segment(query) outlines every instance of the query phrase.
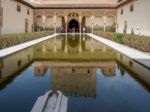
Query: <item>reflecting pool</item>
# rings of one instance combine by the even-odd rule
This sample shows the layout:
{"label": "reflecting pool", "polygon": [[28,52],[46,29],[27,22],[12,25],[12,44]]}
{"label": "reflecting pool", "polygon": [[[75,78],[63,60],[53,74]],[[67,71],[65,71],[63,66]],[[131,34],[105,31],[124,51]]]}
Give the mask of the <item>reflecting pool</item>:
{"label": "reflecting pool", "polygon": [[68,112],[150,112],[150,70],[135,62],[131,59],[121,54],[99,42],[85,35],[62,35],[53,38],[30,47],[1,59],[0,60],[0,112],[30,112],[35,102],[40,95],[42,95],[49,90],[60,90],[65,95],[69,98],[68,103]]}

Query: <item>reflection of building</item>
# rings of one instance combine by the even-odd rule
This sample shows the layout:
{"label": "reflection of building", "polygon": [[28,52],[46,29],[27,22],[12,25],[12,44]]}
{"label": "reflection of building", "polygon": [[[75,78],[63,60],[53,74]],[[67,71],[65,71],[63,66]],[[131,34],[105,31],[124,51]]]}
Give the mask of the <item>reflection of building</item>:
{"label": "reflection of building", "polygon": [[72,35],[66,36],[64,35],[60,37],[56,38],[56,40],[53,38],[34,46],[34,58],[37,59],[73,59],[80,59],[84,60],[87,59],[91,59],[96,60],[94,59],[105,60],[114,60],[116,57],[116,52],[110,48],[109,48],[103,44],[87,36],[86,37],[81,35],[81,36],[77,34],[76,36]]}
{"label": "reflection of building", "polygon": [[56,45],[57,50],[61,50],[62,48],[62,41],[63,40],[59,39],[54,40],[56,39],[50,39],[47,41],[43,41],[45,42],[39,43],[36,47],[36,45],[33,47],[36,52],[40,52],[45,53],[46,52],[53,51],[53,50]]}
{"label": "reflection of building", "polygon": [[[32,62],[33,55],[33,51],[32,47],[30,48],[28,48],[24,50],[13,54],[6,57],[2,59],[0,59],[0,85],[5,86],[7,83],[12,81],[19,72],[23,69],[29,64],[31,63],[29,62]],[[2,88],[1,86],[0,88]]]}
{"label": "reflection of building", "polygon": [[55,90],[59,90],[63,92],[65,94],[71,96],[80,96],[91,97],[95,97],[96,95],[96,68],[86,67],[55,67],[56,68],[52,68],[52,89]]}
{"label": "reflection of building", "polygon": [[44,76],[46,74],[47,68],[47,67],[42,64],[43,65],[40,65],[34,64],[34,75],[37,76]]}
{"label": "reflection of building", "polygon": [[[119,53],[117,53],[117,60],[119,64],[119,66],[120,64],[122,68],[120,68],[120,71],[123,76],[124,74],[125,76],[126,72],[130,72],[128,73],[131,74],[132,78],[133,76],[135,80],[136,79],[139,83],[143,85],[144,89],[145,87],[150,93],[150,69],[149,69],[138,63],[132,60],[126,56],[123,55]],[[150,61],[148,60],[147,60],[148,62]],[[124,70],[122,69],[123,67],[124,69]]]}
{"label": "reflection of building", "polygon": [[[63,92],[65,94],[69,96],[80,96],[91,97],[95,97],[96,95],[96,70],[97,68],[101,68],[104,73],[105,76],[114,76],[116,71],[116,69],[115,62],[83,62],[79,63],[63,62],[56,63],[58,62],[51,62],[47,61],[41,62],[37,61],[39,62],[35,62],[35,66],[36,64],[38,67],[38,69],[43,69],[43,65],[44,67],[46,66],[51,68],[52,86],[51,90],[52,89],[55,90],[59,90]],[[41,66],[38,66],[39,65]]]}
{"label": "reflection of building", "polygon": [[95,50],[100,50],[106,52],[108,49],[109,51],[109,52],[113,50],[109,47],[107,47],[102,43],[101,43],[98,41],[93,39],[92,41],[92,37],[91,39],[87,39],[85,42],[85,46],[86,50],[90,50],[92,46],[94,49]]}
{"label": "reflection of building", "polygon": [[116,65],[114,64],[110,65],[109,65],[102,68],[102,70],[103,74],[107,77],[115,76],[116,74]]}

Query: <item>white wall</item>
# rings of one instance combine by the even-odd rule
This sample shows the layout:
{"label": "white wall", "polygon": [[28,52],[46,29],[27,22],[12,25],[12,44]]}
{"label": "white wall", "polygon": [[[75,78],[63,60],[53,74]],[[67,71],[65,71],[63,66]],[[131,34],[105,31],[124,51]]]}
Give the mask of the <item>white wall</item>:
{"label": "white wall", "polygon": [[[134,33],[142,35],[150,35],[150,0],[136,0],[134,3],[134,11],[132,12],[130,12],[130,6],[132,3],[132,2],[124,6],[123,6],[117,10],[117,18],[118,28],[118,32],[123,32],[124,25],[124,21],[127,21],[128,25],[128,28],[127,33],[131,33],[131,29],[133,28],[134,29]],[[120,14],[122,8],[123,8],[123,12],[124,11],[123,15]]]}
{"label": "white wall", "polygon": [[[17,12],[17,2],[15,2],[11,0],[1,0],[2,3],[1,4],[3,8],[3,25],[1,31],[2,29],[2,34],[17,33],[25,32],[25,19],[28,19],[29,23],[28,27],[28,31],[32,32],[30,31],[32,31],[33,19],[33,10],[27,6],[26,6],[22,4],[20,4],[21,6],[21,12]],[[30,15],[27,14],[27,9],[30,9]]]}

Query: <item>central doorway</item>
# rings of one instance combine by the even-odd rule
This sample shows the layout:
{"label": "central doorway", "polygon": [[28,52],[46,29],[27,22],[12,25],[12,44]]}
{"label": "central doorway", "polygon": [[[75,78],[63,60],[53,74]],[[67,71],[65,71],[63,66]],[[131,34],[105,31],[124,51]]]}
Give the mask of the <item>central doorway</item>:
{"label": "central doorway", "polygon": [[78,33],[79,31],[79,24],[77,20],[73,19],[71,20],[70,21],[68,27],[68,32],[73,33],[73,32],[76,33],[74,32]]}

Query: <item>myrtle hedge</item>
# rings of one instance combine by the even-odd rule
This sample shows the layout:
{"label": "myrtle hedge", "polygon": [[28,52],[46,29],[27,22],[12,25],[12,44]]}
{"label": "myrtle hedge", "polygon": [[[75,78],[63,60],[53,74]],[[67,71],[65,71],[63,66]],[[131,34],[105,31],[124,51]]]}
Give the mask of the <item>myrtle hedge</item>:
{"label": "myrtle hedge", "polygon": [[131,34],[124,34],[122,33],[108,32],[97,31],[93,33],[97,34],[96,35],[106,38],[110,40],[112,40],[121,44],[123,44],[130,47],[140,50],[144,52],[146,52],[150,53],[150,36],[135,35]]}
{"label": "myrtle hedge", "polygon": [[52,34],[52,32],[44,31],[40,32],[36,32],[24,33],[10,34],[0,35],[0,49],[3,49],[4,48],[13,46],[19,44],[33,40],[46,36],[47,36],[51,34]]}

